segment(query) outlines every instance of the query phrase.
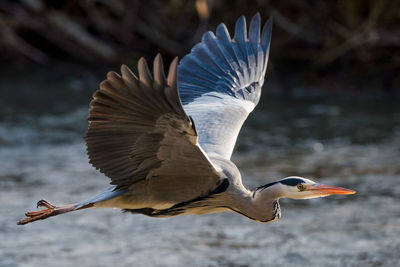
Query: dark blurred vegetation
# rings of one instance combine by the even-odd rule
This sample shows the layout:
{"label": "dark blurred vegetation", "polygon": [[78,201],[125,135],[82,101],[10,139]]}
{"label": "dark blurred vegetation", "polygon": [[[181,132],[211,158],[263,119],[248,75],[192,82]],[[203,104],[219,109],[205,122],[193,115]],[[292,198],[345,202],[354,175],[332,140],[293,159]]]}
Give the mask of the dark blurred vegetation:
{"label": "dark blurred vegetation", "polygon": [[249,20],[256,12],[260,12],[264,22],[270,16],[274,17],[274,26],[269,67],[270,82],[277,85],[280,91],[288,92],[300,87],[323,88],[323,92],[349,92],[354,95],[371,92],[384,96],[399,96],[400,78],[400,1],[382,0],[346,0],[330,1],[292,0],[282,1],[200,0],[194,1],[180,0],[158,1],[106,0],[0,0],[0,44],[2,65],[13,68],[24,65],[38,64],[45,67],[50,67],[61,62],[71,62],[87,65],[91,68],[109,68],[123,63],[134,64],[141,55],[150,60],[157,52],[161,52],[166,60],[171,60],[175,56],[183,57],[200,40],[202,33],[208,30],[214,30],[219,23],[224,22],[232,34],[235,20],[242,14]]}

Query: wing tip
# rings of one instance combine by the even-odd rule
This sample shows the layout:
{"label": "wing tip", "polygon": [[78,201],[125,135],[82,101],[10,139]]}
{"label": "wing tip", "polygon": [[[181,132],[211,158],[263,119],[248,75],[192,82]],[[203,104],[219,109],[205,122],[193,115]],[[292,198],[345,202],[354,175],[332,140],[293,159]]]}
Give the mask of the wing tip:
{"label": "wing tip", "polygon": [[217,26],[216,31],[216,36],[219,38],[225,38],[223,39],[227,38],[230,42],[231,38],[229,32],[225,24],[223,23],[221,23]]}
{"label": "wing tip", "polygon": [[149,69],[147,61],[144,57],[140,57],[138,61],[138,70],[139,72],[144,71],[149,71]]}
{"label": "wing tip", "polygon": [[107,80],[113,81],[116,80],[120,80],[121,78],[121,76],[117,73],[114,71],[109,71],[106,76]]}
{"label": "wing tip", "polygon": [[163,61],[162,57],[160,53],[159,54],[158,52],[153,61],[153,71],[154,79],[155,83],[159,85],[160,86],[164,86],[166,82],[164,67]]}
{"label": "wing tip", "polygon": [[153,79],[147,62],[145,58],[143,57],[141,57],[138,62],[138,66],[139,78],[140,82],[144,84],[148,87],[152,87]]}
{"label": "wing tip", "polygon": [[[241,15],[236,21],[234,39],[237,41],[242,41],[247,39],[247,30],[246,19],[244,15]],[[249,29],[249,39],[253,34],[253,38],[258,35],[259,37],[260,31],[261,14],[258,11],[252,18],[250,22]],[[266,36],[271,35],[273,22],[273,17],[271,16],[265,23],[261,32],[263,36],[268,35]],[[226,27],[225,24],[221,23],[217,28],[217,31],[219,27],[221,31],[222,30],[227,31],[229,36],[229,32]]]}
{"label": "wing tip", "polygon": [[168,74],[167,83],[170,87],[177,88],[177,69],[179,58],[177,57],[175,57],[171,63],[169,69]]}
{"label": "wing tip", "polygon": [[260,41],[260,33],[261,17],[259,12],[257,12],[252,18],[250,22],[249,31],[249,38],[255,48],[256,48]]}
{"label": "wing tip", "polygon": [[[101,81],[99,85],[100,90],[106,90],[105,89],[106,85],[107,86],[106,84],[108,84],[108,80],[107,79],[102,81]],[[96,90],[93,94],[93,100],[95,97],[95,95],[100,91],[98,90]]]}
{"label": "wing tip", "polygon": [[274,18],[273,20],[273,16],[270,16],[265,24],[266,24],[268,29],[271,30],[272,30],[273,22]]}
{"label": "wing tip", "polygon": [[271,40],[272,32],[273,21],[273,17],[271,16],[264,25],[262,30],[261,39],[261,43],[264,48],[268,48],[270,44]]}
{"label": "wing tip", "polygon": [[122,76],[125,76],[133,74],[133,73],[129,67],[126,64],[122,64],[120,68],[120,69]]}
{"label": "wing tip", "polygon": [[163,68],[163,59],[161,53],[157,53],[155,57],[154,56],[153,65],[153,69],[156,65],[158,66],[162,66]]}
{"label": "wing tip", "polygon": [[214,39],[216,38],[215,34],[211,31],[206,31],[208,32],[205,32],[202,36],[201,42],[205,42],[205,41],[210,39]]}
{"label": "wing tip", "polygon": [[127,65],[123,64],[122,64],[120,69],[122,77],[122,81],[123,80],[125,84],[133,86],[137,86],[138,79],[136,75],[133,72]]}
{"label": "wing tip", "polygon": [[160,52],[158,52],[155,57],[154,60],[154,61],[159,60],[161,59],[162,61],[162,56]]}
{"label": "wing tip", "polygon": [[243,15],[239,17],[236,22],[235,27],[234,39],[239,42],[245,42],[247,38],[247,29],[246,20],[244,15]]}
{"label": "wing tip", "polygon": [[[269,44],[271,40],[272,18],[268,19],[264,25],[261,15],[258,11],[252,17],[250,21],[246,21],[246,18],[242,15],[236,21],[233,38],[231,36],[225,24],[220,22],[215,31],[215,35],[211,32],[204,33],[200,45],[196,45],[197,50],[193,50],[181,60],[179,67],[180,71],[179,80],[180,95],[182,102],[186,105],[198,97],[208,92],[218,92],[229,95],[236,98],[248,100],[256,104],[260,96],[260,93],[251,94],[260,91],[264,80],[268,58],[269,48]],[[248,92],[252,96],[247,96],[245,90],[240,90],[244,84],[252,84],[253,82],[257,83],[261,86]],[[217,76],[224,79],[218,84],[218,87],[214,86],[215,80],[208,79],[212,75]],[[193,70],[193,65],[200,66],[198,70]],[[200,63],[194,61],[196,58]]]}

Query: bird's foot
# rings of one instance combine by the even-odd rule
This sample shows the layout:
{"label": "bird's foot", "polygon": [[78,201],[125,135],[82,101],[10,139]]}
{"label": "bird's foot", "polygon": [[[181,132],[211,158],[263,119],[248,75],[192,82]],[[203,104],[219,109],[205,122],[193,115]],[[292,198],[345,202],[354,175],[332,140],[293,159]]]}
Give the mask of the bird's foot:
{"label": "bird's foot", "polygon": [[57,207],[49,202],[45,200],[41,200],[37,202],[37,208],[42,207],[46,207],[48,209],[56,209]]}
{"label": "bird's foot", "polygon": [[22,219],[18,222],[18,225],[22,225],[39,220],[42,220],[52,216],[58,215],[66,212],[73,211],[75,205],[69,205],[58,207],[45,200],[39,200],[37,204],[37,208],[41,207],[45,207],[47,208],[37,211],[32,211],[28,212],[24,215],[28,218]]}

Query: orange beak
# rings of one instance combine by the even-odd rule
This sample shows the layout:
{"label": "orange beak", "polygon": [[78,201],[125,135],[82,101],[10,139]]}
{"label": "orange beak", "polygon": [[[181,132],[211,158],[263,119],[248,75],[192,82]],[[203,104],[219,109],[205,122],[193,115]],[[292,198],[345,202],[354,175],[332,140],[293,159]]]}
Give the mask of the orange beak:
{"label": "orange beak", "polygon": [[306,189],[306,190],[314,192],[319,195],[324,195],[343,194],[354,194],[357,192],[356,191],[340,187],[327,185],[321,184],[315,184],[310,186]]}

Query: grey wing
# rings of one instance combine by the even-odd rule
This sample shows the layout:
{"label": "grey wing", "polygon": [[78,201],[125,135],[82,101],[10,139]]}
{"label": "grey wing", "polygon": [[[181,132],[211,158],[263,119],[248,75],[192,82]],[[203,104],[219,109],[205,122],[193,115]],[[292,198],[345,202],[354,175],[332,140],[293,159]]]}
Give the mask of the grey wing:
{"label": "grey wing", "polygon": [[186,201],[205,194],[215,189],[219,181],[218,173],[197,144],[197,135],[193,123],[183,110],[177,91],[177,58],[171,63],[167,81],[165,77],[161,56],[157,55],[154,61],[154,80],[151,75],[144,59],[140,59],[138,65],[139,79],[125,66],[121,67],[122,76],[112,72],[108,73],[107,79],[100,84],[100,89],[94,93],[89,114],[89,127],[85,137],[90,163],[111,179],[111,184],[117,185],[117,189],[126,188],[140,181],[151,181],[152,190],[159,190],[155,194],[160,202],[177,202]]}
{"label": "grey wing", "polygon": [[240,129],[250,112],[254,109],[260,98],[268,59],[272,26],[272,19],[268,20],[264,26],[260,38],[260,15],[256,14],[251,21],[248,36],[246,22],[243,16],[238,19],[236,23],[234,38],[232,40],[225,25],[221,24],[217,27],[216,36],[210,31],[204,34],[200,43],[193,47],[192,51],[182,59],[178,68],[178,84],[180,97],[185,111],[192,117],[196,124],[196,128],[199,136],[199,143],[208,155],[216,154],[225,158],[230,159]]}

